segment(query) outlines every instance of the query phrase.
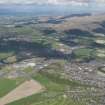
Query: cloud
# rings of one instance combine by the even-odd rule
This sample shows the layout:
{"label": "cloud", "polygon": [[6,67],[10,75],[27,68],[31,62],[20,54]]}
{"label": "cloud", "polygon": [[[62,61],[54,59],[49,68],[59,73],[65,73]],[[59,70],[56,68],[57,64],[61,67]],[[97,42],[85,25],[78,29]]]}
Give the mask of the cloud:
{"label": "cloud", "polygon": [[105,3],[105,0],[96,0],[96,3]]}
{"label": "cloud", "polygon": [[75,5],[88,5],[90,3],[98,3],[96,4],[100,3],[98,4],[102,3],[100,4],[105,3],[105,0],[0,0],[0,4],[46,4],[59,5],[70,5],[68,4]]}
{"label": "cloud", "polygon": [[[85,5],[89,2],[85,2],[89,0],[55,0],[55,1],[55,5],[56,4],[68,5],[66,4],[70,5],[68,4],[77,5]],[[53,4],[54,2],[53,3],[54,0],[50,0],[48,1],[52,1]]]}
{"label": "cloud", "polygon": [[0,0],[0,3],[3,4],[55,4],[53,5],[63,4],[61,5],[69,4],[80,5],[85,4],[90,0]]}

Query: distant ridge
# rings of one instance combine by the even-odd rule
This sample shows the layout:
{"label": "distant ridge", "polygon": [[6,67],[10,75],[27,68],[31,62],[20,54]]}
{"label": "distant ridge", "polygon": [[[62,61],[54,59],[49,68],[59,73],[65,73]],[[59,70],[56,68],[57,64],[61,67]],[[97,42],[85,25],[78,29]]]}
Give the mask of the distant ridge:
{"label": "distant ridge", "polygon": [[79,14],[73,14],[62,17],[59,19],[62,19],[74,17],[80,17],[89,16],[93,15],[90,13],[83,13]]}

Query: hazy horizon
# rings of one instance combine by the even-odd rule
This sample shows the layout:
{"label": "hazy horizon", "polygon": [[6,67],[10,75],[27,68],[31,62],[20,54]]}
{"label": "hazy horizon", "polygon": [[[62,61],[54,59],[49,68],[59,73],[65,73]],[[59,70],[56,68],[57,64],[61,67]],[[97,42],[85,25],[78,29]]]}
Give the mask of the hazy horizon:
{"label": "hazy horizon", "polygon": [[20,15],[24,14],[29,15],[67,15],[74,14],[89,13],[98,13],[96,12],[100,13],[103,12],[101,13],[105,12],[104,10],[96,9],[94,7],[88,8],[90,7],[81,6],[83,7],[79,6],[70,6],[72,7],[66,6],[60,6],[44,5],[11,5],[13,6],[9,5],[3,5],[1,6],[0,7],[0,15],[17,15],[15,14],[19,15],[20,13]]}
{"label": "hazy horizon", "polygon": [[95,14],[100,13],[104,13],[105,11],[105,4],[95,4],[97,5],[91,4],[87,4],[89,5],[84,4],[78,5],[79,4],[74,5],[72,4],[64,5],[60,5],[56,4],[58,5],[48,4],[1,4],[0,2],[0,16],[4,16],[5,15],[9,16],[20,15],[33,15],[37,16],[50,15],[66,15],[77,14],[88,13]]}

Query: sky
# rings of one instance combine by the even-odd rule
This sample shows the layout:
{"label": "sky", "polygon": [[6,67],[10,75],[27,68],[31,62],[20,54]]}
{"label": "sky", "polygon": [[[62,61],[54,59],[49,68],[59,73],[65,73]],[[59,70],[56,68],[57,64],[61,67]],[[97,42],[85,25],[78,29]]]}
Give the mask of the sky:
{"label": "sky", "polygon": [[56,14],[60,13],[63,14],[67,14],[84,13],[105,13],[105,0],[0,0],[0,14],[7,14],[11,12],[11,13],[24,12],[36,14],[47,14],[45,13],[50,14]]}
{"label": "sky", "polygon": [[101,5],[105,4],[105,0],[0,0],[0,4],[42,4],[40,5],[45,4],[59,5],[70,5],[68,4],[73,5],[91,5],[92,4],[97,5]]}

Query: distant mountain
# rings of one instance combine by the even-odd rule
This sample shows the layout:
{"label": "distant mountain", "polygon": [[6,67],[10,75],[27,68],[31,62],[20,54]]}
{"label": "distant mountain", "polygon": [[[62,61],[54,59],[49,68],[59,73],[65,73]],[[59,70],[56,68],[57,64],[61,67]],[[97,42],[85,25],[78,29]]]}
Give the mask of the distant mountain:
{"label": "distant mountain", "polygon": [[89,13],[81,13],[79,14],[73,14],[62,17],[59,19],[62,19],[74,17],[80,17],[87,16],[91,16],[93,14]]}

